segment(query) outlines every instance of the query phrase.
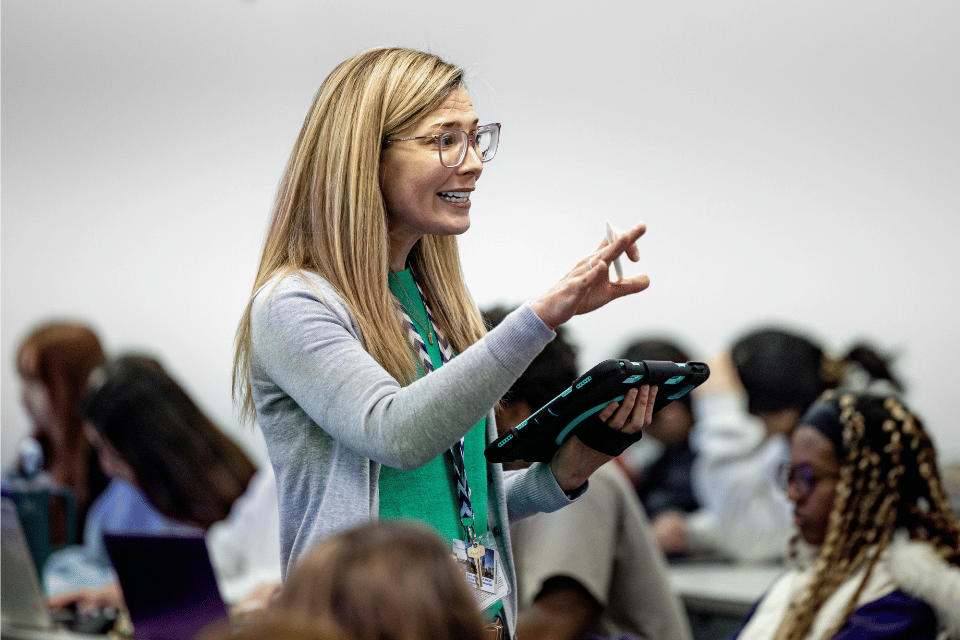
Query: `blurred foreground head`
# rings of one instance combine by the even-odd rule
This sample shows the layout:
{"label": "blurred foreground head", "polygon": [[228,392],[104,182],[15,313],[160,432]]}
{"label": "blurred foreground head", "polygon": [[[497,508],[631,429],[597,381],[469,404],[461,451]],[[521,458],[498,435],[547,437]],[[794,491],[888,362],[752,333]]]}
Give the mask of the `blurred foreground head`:
{"label": "blurred foreground head", "polygon": [[475,600],[467,587],[464,574],[453,560],[450,548],[432,531],[420,525],[377,520],[342,532],[323,541],[299,561],[289,575],[275,608],[276,616],[289,621],[313,621],[328,628],[333,623],[358,640],[480,640],[485,635]]}

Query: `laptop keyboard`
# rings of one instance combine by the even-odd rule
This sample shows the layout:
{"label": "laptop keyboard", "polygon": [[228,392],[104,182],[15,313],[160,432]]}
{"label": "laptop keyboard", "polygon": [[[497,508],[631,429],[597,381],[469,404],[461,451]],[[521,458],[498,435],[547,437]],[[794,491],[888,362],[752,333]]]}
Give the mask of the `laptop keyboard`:
{"label": "laptop keyboard", "polygon": [[76,633],[91,634],[104,634],[113,629],[120,613],[116,608],[104,608],[81,614],[72,607],[50,612],[54,622],[58,627],[65,628]]}

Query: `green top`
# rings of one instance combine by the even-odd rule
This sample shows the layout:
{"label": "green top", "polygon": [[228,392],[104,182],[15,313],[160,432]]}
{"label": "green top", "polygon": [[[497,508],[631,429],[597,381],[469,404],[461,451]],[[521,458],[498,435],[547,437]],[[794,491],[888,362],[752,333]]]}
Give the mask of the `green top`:
{"label": "green top", "polygon": [[[466,540],[466,535],[460,524],[457,494],[444,454],[418,469],[408,471],[382,466],[379,478],[379,517],[390,519],[413,519],[427,523],[449,542],[455,539]],[[467,479],[471,492],[471,503],[475,516],[474,528],[478,536],[487,531],[487,471],[483,451],[486,445],[486,418],[484,418],[465,435],[464,456]],[[413,320],[418,332],[426,345],[428,353],[435,368],[442,366],[441,354],[435,338],[431,345],[425,330],[429,322],[418,288],[409,269],[390,274],[388,282],[391,289]],[[418,356],[418,378],[426,374]]]}

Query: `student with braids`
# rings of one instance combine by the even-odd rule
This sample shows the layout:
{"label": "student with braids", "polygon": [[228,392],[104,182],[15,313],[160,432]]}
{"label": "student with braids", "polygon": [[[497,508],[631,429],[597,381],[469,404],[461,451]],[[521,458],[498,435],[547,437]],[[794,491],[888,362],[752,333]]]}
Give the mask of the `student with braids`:
{"label": "student with braids", "polygon": [[740,561],[766,561],[783,559],[791,533],[791,505],[777,482],[777,471],[789,455],[789,438],[809,406],[825,391],[841,384],[862,388],[871,380],[883,381],[892,391],[901,389],[884,358],[867,345],[856,345],[837,361],[829,355],[824,347],[804,332],[778,327],[757,327],[735,341],[729,353],[711,363],[711,378],[698,391],[695,399],[696,427],[692,437],[697,454],[692,471],[693,487],[701,507],[691,514],[667,513],[657,521],[658,536],[668,553],[684,552],[717,554]]}
{"label": "student with braids", "polygon": [[791,543],[791,568],[760,601],[737,636],[737,640],[756,640],[936,638],[940,626],[944,637],[960,638],[960,522],[952,512],[939,475],[934,447],[920,420],[893,395],[868,392],[829,392],[809,409],[791,439],[790,462],[780,475],[794,507],[794,520],[798,531]]}

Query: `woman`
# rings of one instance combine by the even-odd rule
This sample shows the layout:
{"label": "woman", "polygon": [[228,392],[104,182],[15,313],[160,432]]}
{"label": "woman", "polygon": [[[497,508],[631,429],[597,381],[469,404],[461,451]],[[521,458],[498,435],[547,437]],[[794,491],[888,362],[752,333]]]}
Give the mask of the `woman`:
{"label": "woman", "polygon": [[[87,377],[94,368],[103,363],[105,356],[97,335],[88,326],[70,322],[50,322],[36,328],[22,341],[17,356],[17,368],[21,380],[23,405],[33,421],[33,438],[40,444],[43,454],[43,467],[52,480],[71,489],[77,508],[77,531],[82,530],[90,505],[107,485],[107,478],[98,465],[96,455],[83,433],[78,403],[84,391]],[[73,543],[61,534],[58,539],[63,543]]]}
{"label": "woman", "polygon": [[[546,294],[521,308],[488,334],[462,279],[455,236],[469,229],[470,198],[484,165],[496,152],[500,125],[479,126],[460,70],[427,53],[387,47],[358,54],[338,66],[322,84],[300,133],[282,179],[252,295],[238,330],[234,382],[246,414],[256,413],[278,479],[283,563],[287,568],[315,542],[338,530],[378,518],[412,518],[428,522],[446,538],[497,550],[510,581],[514,579],[505,519],[561,507],[580,491],[592,471],[611,457],[570,438],[549,465],[538,465],[504,478],[499,466],[487,466],[481,451],[496,432],[491,408],[565,320],[648,287],[646,275],[610,282],[609,264],[623,253],[637,261],[636,241],[645,230],[641,224],[590,254]],[[599,413],[608,426],[632,438],[650,419],[655,391],[645,387]],[[506,602],[508,619],[515,617],[515,595]],[[456,474],[461,489],[453,490],[448,474]]]}
{"label": "woman", "polygon": [[868,384],[882,384],[893,392],[902,388],[890,368],[891,360],[866,344],[857,344],[838,360],[828,354],[811,334],[778,327],[757,327],[735,340],[730,351],[711,363],[711,378],[696,391],[694,445],[697,455],[692,468],[692,485],[701,507],[688,515],[667,514],[658,521],[658,529],[677,544],[670,550],[720,554],[735,560],[757,562],[783,559],[793,530],[790,501],[776,481],[777,471],[788,458],[790,437],[808,408],[824,391],[842,386],[863,388]]}
{"label": "woman", "polygon": [[[86,435],[98,453],[101,466],[114,480],[100,508],[100,528],[86,528],[84,562],[109,566],[101,534],[118,526],[145,532],[204,531],[223,597],[229,603],[236,603],[263,582],[279,583],[279,527],[273,478],[268,468],[260,473],[240,447],[223,433],[155,359],[127,354],[93,371],[82,407]],[[103,588],[82,590],[57,596],[51,604],[56,607],[79,601],[82,608],[120,605],[118,588],[114,580]],[[139,518],[142,526],[132,527],[129,518],[117,518],[116,513],[128,511],[132,494],[144,495],[154,511]],[[48,571],[57,571],[56,561]]]}
{"label": "woman", "polygon": [[936,638],[938,621],[955,638],[960,635],[960,524],[951,509],[939,477],[934,447],[920,420],[893,396],[868,393],[830,392],[810,408],[791,438],[790,466],[784,468],[783,478],[790,499],[795,503],[794,516],[799,535],[794,541],[791,558],[794,567],[774,585],[757,606],[737,639],[794,639]]}

